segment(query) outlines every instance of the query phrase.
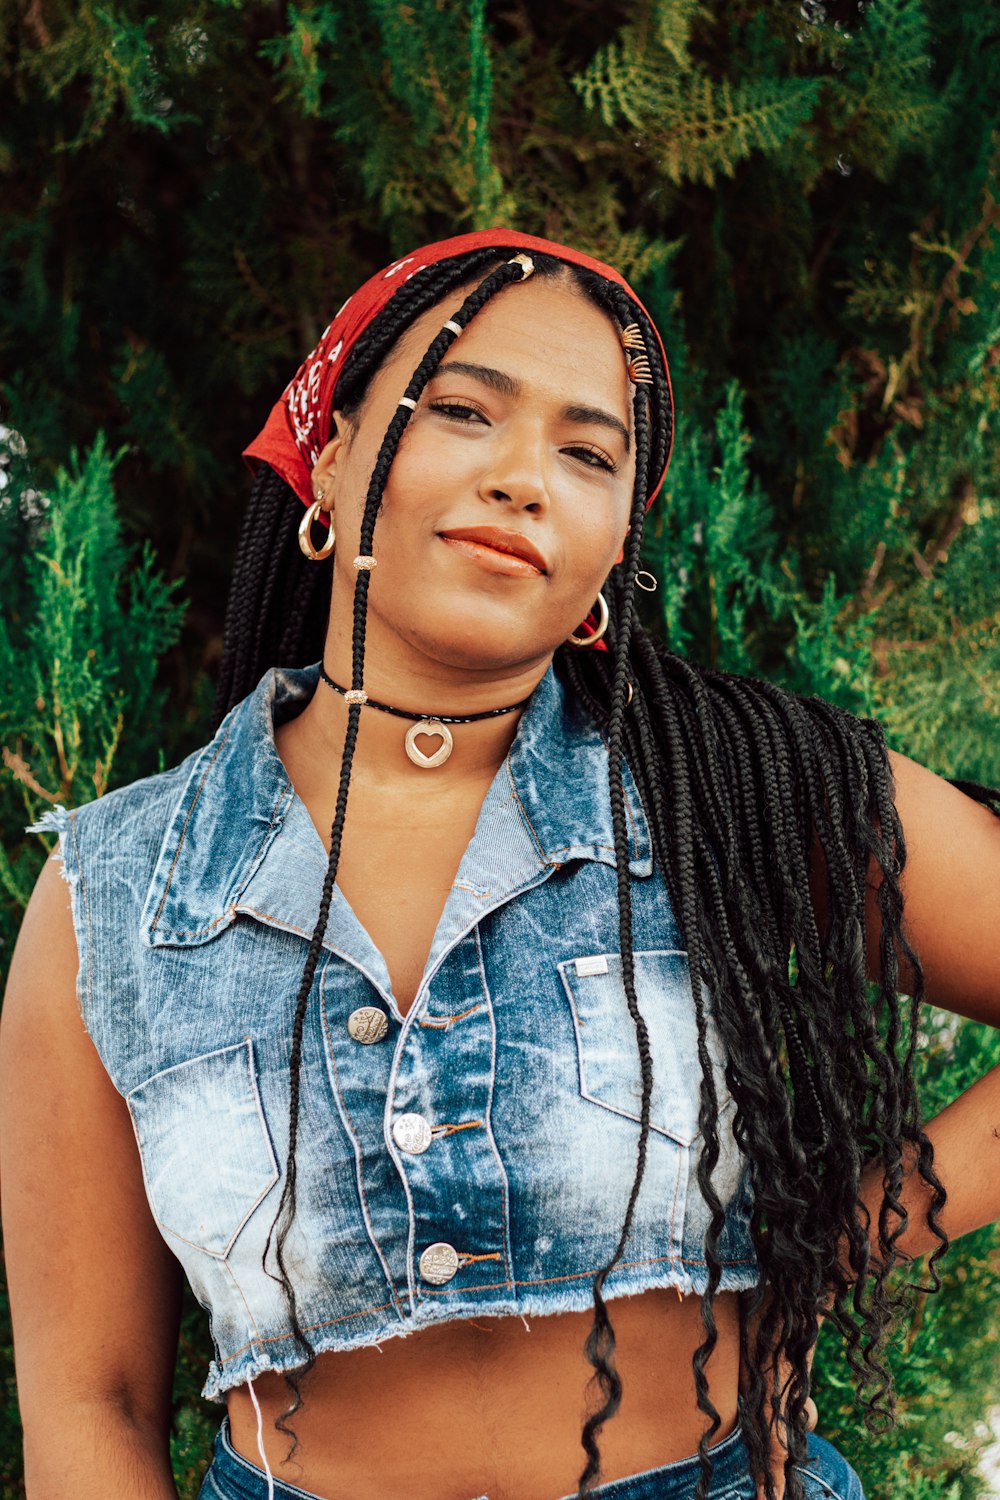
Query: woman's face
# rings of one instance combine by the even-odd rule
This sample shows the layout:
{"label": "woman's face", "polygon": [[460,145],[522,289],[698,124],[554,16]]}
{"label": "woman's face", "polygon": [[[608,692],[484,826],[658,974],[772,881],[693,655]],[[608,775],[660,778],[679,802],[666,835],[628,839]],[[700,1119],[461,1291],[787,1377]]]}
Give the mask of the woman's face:
{"label": "woman's face", "polygon": [[[419,399],[390,470],[372,547],[379,564],[371,576],[367,628],[384,642],[386,634],[435,663],[474,670],[542,664],[591,611],[600,587],[620,553],[628,525],[634,474],[631,389],[621,344],[613,322],[566,281],[535,277],[495,295],[452,346]],[[332,624],[351,603],[364,499],[381,440],[414,369],[440,326],[464,300],[459,292],[419,317],[376,375],[355,426],[336,413],[339,435],[324,449],[313,475],[333,495],[336,539]]]}

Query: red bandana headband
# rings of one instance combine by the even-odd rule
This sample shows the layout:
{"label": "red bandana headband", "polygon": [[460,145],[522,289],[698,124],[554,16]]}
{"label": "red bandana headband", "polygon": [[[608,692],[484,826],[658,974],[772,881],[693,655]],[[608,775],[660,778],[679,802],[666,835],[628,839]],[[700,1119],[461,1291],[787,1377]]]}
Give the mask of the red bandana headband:
{"label": "red bandana headband", "polygon": [[[437,262],[475,250],[494,247],[539,252],[595,272],[622,287],[639,307],[643,306],[621,274],[612,267],[564,245],[496,226],[484,231],[457,236],[416,249],[371,277],[345,302],[275,404],[261,432],[242,454],[252,467],[258,461],[267,462],[308,506],[312,501],[311,472],[329,438],[337,380],[356,341],[403,283]],[[663,472],[649,491],[650,504],[664,479],[670,451]],[[667,379],[671,418],[674,410],[668,370]],[[657,332],[656,337],[667,369],[662,342]],[[329,526],[326,515],[317,518]]]}

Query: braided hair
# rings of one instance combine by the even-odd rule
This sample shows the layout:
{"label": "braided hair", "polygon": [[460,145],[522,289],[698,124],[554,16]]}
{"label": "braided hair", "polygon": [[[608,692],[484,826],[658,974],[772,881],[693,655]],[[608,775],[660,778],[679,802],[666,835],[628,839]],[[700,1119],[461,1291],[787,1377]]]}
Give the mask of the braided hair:
{"label": "braided hair", "polygon": [[[707,1367],[718,1337],[712,1306],[723,1274],[719,1246],[726,1213],[711,1180],[720,1155],[719,1102],[708,1043],[709,1003],[727,1053],[726,1080],[736,1104],[733,1133],[748,1163],[759,1282],[743,1299],[741,1358],[748,1375],[740,1416],[754,1468],[765,1475],[766,1500],[776,1500],[769,1464],[770,1434],[779,1427],[785,1442],[787,1500],[801,1500],[810,1356],[824,1309],[841,1332],[871,1430],[892,1420],[893,1391],[883,1345],[905,1295],[888,1282],[907,1219],[900,1192],[910,1157],[929,1188],[927,1222],[939,1242],[927,1262],[933,1290],[941,1284],[934,1266],[949,1244],[937,1217],[946,1197],[921,1120],[912,1070],[922,983],[919,961],[903,934],[900,875],[907,856],[882,729],[819,701],[684,661],[639,625],[634,605],[649,474],[661,472],[672,438],[667,376],[651,324],[624,289],[591,271],[537,254],[535,274],[569,280],[620,328],[638,323],[652,368],[653,384],[634,386],[635,481],[625,553],[604,587],[610,615],[607,652],[556,651],[555,670],[606,737],[617,876],[623,982],[641,1064],[640,1127],[633,1183],[615,1251],[593,1280],[593,1322],[584,1346],[601,1403],[583,1423],[580,1500],[600,1477],[599,1430],[620,1408],[622,1389],[604,1286],[625,1248],[645,1173],[653,1077],[648,1035],[636,998],[623,767],[626,761],[640,790],[654,849],[686,947],[701,1069],[697,1179],[711,1217],[705,1240],[704,1339],[692,1356],[697,1406],[710,1419],[700,1441],[697,1500],[706,1497],[712,1474],[710,1443],[722,1420],[710,1397]],[[309,665],[323,655],[332,564],[305,562],[297,542],[302,502],[266,465],[257,474],[242,532],[227,611],[216,707],[218,719],[255,687],[267,667]],[[488,301],[521,280],[522,268],[491,248],[441,260],[402,285],[359,338],[337,383],[338,405],[353,419],[386,356],[417,317],[458,290],[475,286],[450,318],[463,329]],[[301,1324],[284,1251],[295,1213],[299,1088],[304,1023],[338,868],[361,708],[351,702],[322,897],[291,1022],[289,1161],[273,1230],[277,1268],[302,1360],[287,1377],[293,1400],[276,1425],[295,1441],[286,1421],[301,1405],[300,1384],[317,1357]],[[369,553],[389,470],[412,411],[399,405],[374,463],[361,522],[360,553]],[[871,996],[866,990],[865,891],[870,872],[879,878],[881,980]],[[861,1171],[876,1159],[884,1168],[877,1257],[870,1254],[868,1213],[858,1198]],[[358,572],[354,597],[351,688],[363,688],[368,572]],[[414,404],[457,334],[445,327],[434,338],[405,389]],[[810,864],[818,849],[825,872],[825,931],[811,897]],[[916,976],[909,1002],[897,996],[900,952]],[[962,782],[962,789],[985,800],[984,790]],[[778,1361],[791,1373],[782,1387]]]}

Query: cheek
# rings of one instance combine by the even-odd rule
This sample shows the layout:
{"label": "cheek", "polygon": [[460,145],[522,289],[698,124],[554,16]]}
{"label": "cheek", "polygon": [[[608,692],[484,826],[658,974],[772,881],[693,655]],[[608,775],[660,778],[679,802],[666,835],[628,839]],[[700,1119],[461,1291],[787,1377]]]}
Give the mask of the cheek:
{"label": "cheek", "polygon": [[560,529],[566,545],[566,568],[580,585],[587,580],[599,587],[612,567],[620,558],[628,521],[628,497],[579,491],[571,504],[565,507]]}
{"label": "cheek", "polygon": [[398,537],[405,547],[405,539],[428,534],[447,518],[452,519],[457,508],[467,521],[474,517],[480,470],[476,455],[460,445],[435,444],[424,440],[420,432],[407,433],[393,463],[383,493],[383,508],[377,523],[376,535],[383,533],[387,546]]}
{"label": "cheek", "polygon": [[[435,431],[430,421],[417,418],[406,431],[390,471],[387,487],[416,504],[429,493],[437,492],[440,499],[453,501],[476,493],[484,466],[488,466],[489,459],[486,442],[459,438],[446,441]],[[448,491],[442,488],[444,480],[448,485]]]}

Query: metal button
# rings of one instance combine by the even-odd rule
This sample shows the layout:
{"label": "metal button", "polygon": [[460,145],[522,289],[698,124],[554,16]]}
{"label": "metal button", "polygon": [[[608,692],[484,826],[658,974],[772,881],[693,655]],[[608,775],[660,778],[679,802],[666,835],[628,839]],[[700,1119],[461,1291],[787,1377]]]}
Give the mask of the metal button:
{"label": "metal button", "polygon": [[377,1043],[384,1039],[388,1030],[388,1023],[385,1015],[378,1007],[364,1006],[352,1012],[347,1021],[347,1027],[350,1035],[354,1040],[364,1044]]}
{"label": "metal button", "polygon": [[432,1142],[431,1127],[422,1115],[415,1113],[405,1113],[396,1117],[392,1126],[393,1139],[400,1149],[411,1154],[420,1154],[426,1151]]}
{"label": "metal button", "polygon": [[422,1279],[430,1284],[439,1285],[449,1281],[459,1269],[459,1255],[451,1244],[444,1242],[436,1242],[425,1249],[419,1257],[419,1268]]}

